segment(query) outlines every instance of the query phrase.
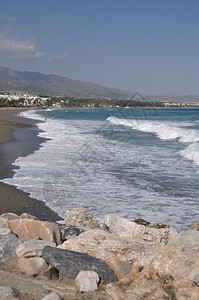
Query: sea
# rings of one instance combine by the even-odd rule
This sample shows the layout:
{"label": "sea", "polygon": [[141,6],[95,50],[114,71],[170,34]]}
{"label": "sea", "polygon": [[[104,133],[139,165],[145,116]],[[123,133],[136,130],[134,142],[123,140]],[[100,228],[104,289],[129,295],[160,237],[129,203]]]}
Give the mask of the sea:
{"label": "sea", "polygon": [[18,157],[14,163],[17,167],[13,178],[8,178],[3,181],[29,193],[31,197],[44,201],[51,209],[56,211],[63,219],[66,211],[74,208],[83,207],[101,222],[106,214],[112,213],[130,220],[142,218],[150,222],[161,222],[179,230],[187,229],[192,222],[199,221],[199,109],[195,108],[184,109],[180,108],[91,108],[32,110],[23,112],[23,116],[38,120],[39,136],[46,139],[35,152],[25,157]]}

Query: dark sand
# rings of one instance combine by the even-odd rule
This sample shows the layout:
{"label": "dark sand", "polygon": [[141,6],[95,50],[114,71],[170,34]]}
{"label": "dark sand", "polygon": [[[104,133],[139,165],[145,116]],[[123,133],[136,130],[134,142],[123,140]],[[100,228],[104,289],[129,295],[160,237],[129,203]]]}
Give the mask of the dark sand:
{"label": "dark sand", "polygon": [[[11,177],[14,175],[14,168],[11,164],[15,161],[17,157],[26,156],[32,153],[37,149],[39,149],[39,145],[46,140],[37,137],[38,130],[35,124],[34,120],[16,116],[14,115],[20,111],[16,109],[0,109],[0,179]],[[46,206],[44,202],[33,199],[29,197],[29,194],[17,189],[16,187],[0,182],[0,215],[7,212],[12,212],[19,215],[25,212],[35,216],[40,220],[57,221],[61,219],[56,213]]]}

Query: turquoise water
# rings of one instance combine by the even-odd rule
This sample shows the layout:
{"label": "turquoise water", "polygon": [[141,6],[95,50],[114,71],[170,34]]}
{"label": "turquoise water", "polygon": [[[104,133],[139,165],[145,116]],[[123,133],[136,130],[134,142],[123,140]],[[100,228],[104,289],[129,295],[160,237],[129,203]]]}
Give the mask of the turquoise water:
{"label": "turquoise water", "polygon": [[[19,166],[13,178],[4,181],[30,193],[32,197],[45,201],[47,205],[64,217],[65,211],[73,208],[83,206],[100,220],[108,213],[116,213],[121,216],[129,219],[142,218],[152,222],[163,222],[179,229],[187,228],[194,221],[199,221],[199,198],[198,193],[199,177],[199,109],[86,109],[71,109],[36,111],[26,112],[26,116],[39,119],[38,127],[42,130],[39,135],[49,139],[42,144],[40,149],[29,156],[17,159],[15,164]],[[43,114],[48,118],[45,123]]]}

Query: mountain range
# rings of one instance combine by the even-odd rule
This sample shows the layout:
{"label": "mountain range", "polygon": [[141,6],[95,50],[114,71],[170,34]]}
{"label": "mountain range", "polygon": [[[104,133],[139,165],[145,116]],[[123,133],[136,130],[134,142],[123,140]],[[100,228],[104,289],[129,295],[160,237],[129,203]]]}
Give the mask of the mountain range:
{"label": "mountain range", "polygon": [[105,97],[125,99],[128,98],[128,93],[126,92],[101,86],[96,84],[81,81],[62,76],[54,75],[52,74],[48,75],[37,72],[23,71],[18,71],[8,68],[0,66],[0,91],[19,91],[45,95],[52,96],[59,96],[82,97],[89,97],[93,96],[98,97]]}

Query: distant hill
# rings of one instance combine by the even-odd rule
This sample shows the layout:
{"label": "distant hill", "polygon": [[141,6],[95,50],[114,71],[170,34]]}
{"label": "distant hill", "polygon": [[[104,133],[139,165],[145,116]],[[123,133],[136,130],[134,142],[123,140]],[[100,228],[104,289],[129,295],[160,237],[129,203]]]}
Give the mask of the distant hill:
{"label": "distant hill", "polygon": [[38,94],[43,94],[51,96],[53,95],[60,96],[88,97],[90,96],[101,97],[119,98],[124,99],[128,98],[128,93],[114,89],[103,87],[99,85],[87,82],[71,79],[70,78],[56,75],[48,75],[36,72],[32,72],[26,71],[22,72],[13,70],[9,68],[1,67],[0,65],[0,91],[8,91],[12,90],[16,91],[20,91]]}

